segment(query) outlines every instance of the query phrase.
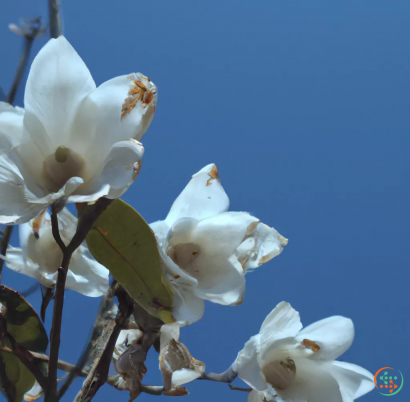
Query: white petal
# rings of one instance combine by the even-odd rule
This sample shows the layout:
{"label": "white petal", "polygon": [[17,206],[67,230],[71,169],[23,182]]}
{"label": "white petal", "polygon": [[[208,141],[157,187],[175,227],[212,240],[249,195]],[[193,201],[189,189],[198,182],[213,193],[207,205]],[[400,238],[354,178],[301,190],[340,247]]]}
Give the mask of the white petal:
{"label": "white petal", "polygon": [[190,324],[200,320],[204,313],[204,301],[196,296],[191,292],[182,290],[174,287],[174,296],[173,315],[180,325]]}
{"label": "white petal", "polygon": [[290,304],[286,302],[281,302],[276,306],[266,318],[263,323],[260,330],[261,338],[261,342],[264,348],[270,348],[275,347],[275,343],[283,339],[295,337],[301,329],[302,325],[300,320],[300,316],[298,312],[292,308]]}
{"label": "white petal", "polygon": [[177,341],[179,341],[180,333],[180,325],[177,323],[174,323],[170,324],[166,324],[162,325],[160,332],[160,347],[161,349],[167,345],[171,339],[173,339]]}
{"label": "white petal", "polygon": [[320,348],[319,352],[314,352],[306,347],[306,353],[314,359],[321,360],[325,360],[329,361],[334,360],[343,354],[352,344],[354,337],[354,326],[352,321],[347,318],[339,316],[333,316],[314,323],[303,329],[298,335],[296,339],[301,343],[305,339],[315,342]]}
{"label": "white petal", "polygon": [[140,168],[140,164],[144,153],[144,149],[141,143],[133,139],[130,139],[118,142],[113,145],[105,161],[104,166],[99,180],[100,182],[99,187],[105,184],[107,184],[111,187],[107,197],[111,199],[120,197],[128,188],[133,182],[137,176]]}
{"label": "white petal", "polygon": [[268,387],[259,364],[258,356],[260,352],[260,335],[257,335],[250,338],[250,339],[245,345],[244,349],[239,353],[235,362],[232,368],[238,374],[241,379],[254,389],[261,391],[265,390]]}
{"label": "white petal", "polygon": [[[129,76],[123,75],[112,79],[102,84],[85,99],[77,116],[76,121],[77,128],[74,135],[73,142],[73,147],[77,149],[85,146],[84,153],[92,160],[96,162],[101,155],[107,155],[109,150],[114,143],[132,138],[139,141],[147,130],[153,118],[156,106],[156,95],[150,104],[143,107],[140,101],[125,117],[121,118],[121,110],[129,91],[133,85]],[[91,142],[84,144],[84,134],[88,135]],[[98,147],[95,147],[95,143],[98,143]]]}
{"label": "white petal", "polygon": [[188,383],[200,377],[201,375],[202,374],[193,370],[185,369],[175,371],[172,375],[172,384],[176,386]]}
{"label": "white petal", "polygon": [[38,399],[43,396],[44,393],[42,388],[38,382],[36,380],[33,386],[24,396],[24,400],[28,402],[32,402]]}
{"label": "white petal", "polygon": [[40,271],[38,264],[24,258],[22,251],[20,248],[9,247],[7,251],[6,257],[0,256],[0,258],[4,259],[7,264],[8,268],[14,271],[37,279],[40,283],[46,287],[52,287],[55,283],[56,277],[57,279],[57,274],[48,274]]}
{"label": "white petal", "polygon": [[0,154],[4,152],[8,152],[11,148],[17,145],[20,141],[23,135],[24,129],[23,121],[24,115],[24,109],[16,108],[4,102],[0,102]]}
{"label": "white petal", "polygon": [[264,393],[262,392],[253,390],[253,391],[250,392],[247,399],[247,402],[264,402]]}
{"label": "white petal", "polygon": [[[256,268],[269,261],[280,254],[288,242],[289,241],[279,234],[274,228],[270,228],[263,223],[259,223],[255,231],[248,240],[255,239],[255,245],[251,252],[249,253],[250,257],[244,266],[245,270],[251,270]],[[241,260],[241,259],[238,255],[238,259]]]}
{"label": "white petal", "polygon": [[330,367],[330,373],[338,382],[341,389],[345,393],[346,397],[343,402],[350,402],[366,394],[374,389],[374,377],[370,372],[359,366],[344,362],[334,361]]}
{"label": "white petal", "polygon": [[[81,101],[95,88],[95,84],[88,69],[80,57],[66,39],[61,36],[57,39],[51,39],[40,51],[33,61],[27,81],[24,101],[26,110],[36,116],[47,134],[50,144],[54,149],[61,145],[69,145],[72,124]],[[33,137],[38,130],[31,132],[29,120],[25,123]]]}
{"label": "white petal", "polygon": [[229,199],[219,181],[217,168],[213,163],[205,167],[193,176],[191,180],[173,204],[169,213],[166,219],[167,225],[172,226],[175,221],[181,218],[190,217],[198,220],[210,217],[228,210],[229,204]]}
{"label": "white petal", "polygon": [[163,248],[166,247],[168,233],[170,229],[169,225],[164,221],[157,221],[155,222],[150,224],[150,226],[156,237],[159,248]]}
{"label": "white petal", "polygon": [[[46,202],[38,202],[34,195],[29,192],[26,187],[23,179],[19,171],[13,162],[5,155],[0,155],[0,224],[15,224],[27,222],[35,216],[49,204]],[[34,199],[37,203],[31,203]]]}
{"label": "white petal", "polygon": [[208,258],[195,264],[193,268],[198,271],[196,278],[198,281],[198,286],[195,290],[195,294],[199,297],[212,302],[224,305],[237,305],[242,303],[245,291],[245,280],[242,268],[235,256],[232,256],[227,259],[228,260],[216,257],[214,258]]}
{"label": "white petal", "polygon": [[328,371],[326,366],[322,365],[317,362],[302,358],[295,361],[297,369],[297,373],[295,381],[289,388],[283,391],[277,390],[277,392],[282,399],[287,402],[300,402],[304,401],[309,402],[344,402],[337,382]]}
{"label": "white petal", "polygon": [[[75,276],[76,280],[73,280],[72,284],[67,283],[67,288],[74,290],[84,295],[91,297],[98,297],[106,293],[109,287],[109,271],[102,265],[88,257],[85,253],[84,247],[80,246],[73,255],[73,256],[70,262],[69,269]],[[84,278],[81,281],[77,278]]]}

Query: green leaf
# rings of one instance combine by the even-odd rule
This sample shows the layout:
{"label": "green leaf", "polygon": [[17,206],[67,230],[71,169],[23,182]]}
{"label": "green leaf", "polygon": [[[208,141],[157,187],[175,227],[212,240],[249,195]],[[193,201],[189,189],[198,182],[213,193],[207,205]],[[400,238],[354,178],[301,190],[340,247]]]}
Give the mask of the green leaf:
{"label": "green leaf", "polygon": [[175,321],[172,315],[173,294],[170,286],[166,280],[161,265],[161,261],[155,236],[148,224],[130,205],[118,199],[112,202],[96,222],[86,238],[90,252],[96,260],[109,269],[114,278],[119,282],[133,299],[138,303],[150,314],[166,323],[170,323]]}
{"label": "green leaf", "polygon": [[[7,325],[7,330],[13,337],[16,341],[29,350],[41,353],[46,351],[48,344],[48,339],[47,334],[39,317],[31,305],[17,292],[5,286],[0,286],[0,302],[3,306],[2,313],[6,319]],[[21,363],[19,359],[10,353],[1,351],[6,369],[6,374],[15,387],[16,391],[16,401],[22,401],[24,394],[31,389],[35,382],[35,378],[27,368]],[[6,341],[1,345],[11,348],[10,342]]]}

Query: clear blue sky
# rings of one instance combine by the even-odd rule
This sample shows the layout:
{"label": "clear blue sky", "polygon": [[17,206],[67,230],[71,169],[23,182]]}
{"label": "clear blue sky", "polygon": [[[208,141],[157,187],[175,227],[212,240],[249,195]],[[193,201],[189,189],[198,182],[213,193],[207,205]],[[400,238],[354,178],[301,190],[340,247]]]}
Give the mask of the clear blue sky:
{"label": "clear blue sky", "polygon": [[[406,0],[283,1],[271,0],[224,0],[98,1],[62,0],[65,34],[87,64],[97,84],[118,75],[139,71],[151,77],[159,89],[159,103],[154,121],[143,140],[146,150],[142,172],[125,197],[149,222],[164,218],[174,200],[193,174],[208,163],[217,163],[224,186],[231,200],[231,210],[249,211],[290,239],[283,254],[247,277],[247,293],[242,307],[229,307],[207,304],[204,319],[183,330],[182,340],[194,356],[207,364],[207,370],[225,371],[250,336],[257,333],[264,318],[279,301],[288,300],[301,314],[303,325],[336,314],[353,318],[356,330],[355,342],[342,359],[362,366],[374,373],[385,365],[401,370],[407,381],[410,377],[409,269],[410,265],[410,182],[410,77],[410,2]],[[1,1],[0,10],[0,83],[7,92],[11,82],[21,47],[21,39],[7,31],[7,24],[25,16],[46,15],[45,0]],[[68,291],[65,306],[61,358],[74,363],[84,345],[99,302]],[[187,386],[192,394],[183,400],[199,402],[246,401],[246,394],[230,391],[226,385],[198,381]],[[33,281],[5,270],[4,283],[18,290],[25,290]],[[95,401],[129,400],[127,395],[104,385]],[[152,352],[148,364],[147,384],[160,384],[157,357]],[[365,402],[384,401],[383,397],[375,391],[359,400]],[[410,393],[408,385],[395,397],[397,401],[409,400]],[[81,385],[78,380],[64,400],[71,401]],[[41,297],[38,292],[28,299],[38,309]],[[35,54],[47,39],[42,38],[34,46]],[[20,89],[17,103],[22,106],[23,93]],[[49,329],[51,312],[49,308],[46,325]],[[143,395],[140,400],[159,398]]]}

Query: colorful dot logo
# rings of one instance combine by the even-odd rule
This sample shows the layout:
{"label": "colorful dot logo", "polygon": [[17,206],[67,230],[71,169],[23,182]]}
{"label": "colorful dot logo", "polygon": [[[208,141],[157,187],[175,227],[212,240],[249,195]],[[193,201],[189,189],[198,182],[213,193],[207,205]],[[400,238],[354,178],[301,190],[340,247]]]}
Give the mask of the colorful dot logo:
{"label": "colorful dot logo", "polygon": [[376,387],[381,395],[388,396],[392,396],[398,393],[402,389],[404,381],[403,376],[399,370],[394,369],[390,367],[384,367],[377,372],[374,377],[374,382]]}

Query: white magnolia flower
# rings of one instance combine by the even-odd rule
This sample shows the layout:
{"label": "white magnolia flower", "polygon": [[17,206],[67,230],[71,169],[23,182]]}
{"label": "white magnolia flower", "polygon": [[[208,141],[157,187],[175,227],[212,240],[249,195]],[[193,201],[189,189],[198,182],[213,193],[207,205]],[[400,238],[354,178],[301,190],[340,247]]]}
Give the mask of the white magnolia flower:
{"label": "white magnolia flower", "polygon": [[[45,210],[40,216],[27,223],[19,225],[19,235],[21,248],[8,247],[6,257],[0,256],[6,262],[8,267],[14,271],[36,278],[42,284],[47,287],[54,287],[58,275],[57,271],[61,264],[63,255],[59,247],[53,238],[50,215]],[[66,288],[71,289],[90,297],[97,297],[105,294],[109,286],[109,271],[103,266],[94,260],[84,242],[72,255],[67,275]],[[63,241],[68,244],[76,231],[77,220],[65,207],[58,215],[60,234]]]}
{"label": "white magnolia flower", "polygon": [[180,323],[191,323],[200,319],[204,311],[204,300],[225,305],[236,305],[242,302],[245,289],[245,274],[280,254],[287,241],[274,229],[263,224],[256,218],[245,212],[228,212],[229,200],[220,183],[216,166],[212,163],[196,173],[176,200],[165,220],[156,222],[150,225],[156,235],[166,275],[175,290],[173,315]]}
{"label": "white magnolia flower", "polygon": [[354,326],[350,319],[339,316],[334,316],[317,322],[302,330],[299,314],[287,302],[281,302],[267,317],[263,323],[259,334],[251,338],[239,354],[233,366],[234,371],[253,389],[248,398],[248,402],[274,401],[279,402],[351,402],[374,389],[373,375],[361,367],[356,365],[335,360],[351,346],[354,336]]}
{"label": "white magnolia flower", "polygon": [[97,88],[88,69],[80,57],[63,36],[48,42],[34,59],[27,81],[24,100],[25,109],[15,108],[4,102],[0,102],[0,223],[13,224],[27,222],[49,205],[61,198],[68,202],[92,202],[103,196],[114,198],[121,196],[132,183],[139,171],[144,149],[139,141],[150,125],[155,111],[157,96],[156,86],[146,77],[139,73],[117,77],[104,83]]}

